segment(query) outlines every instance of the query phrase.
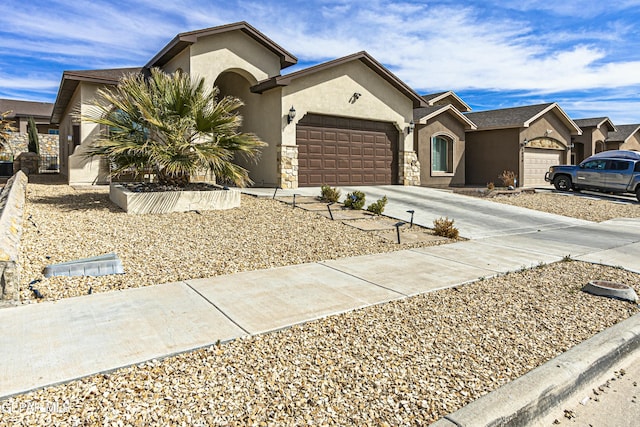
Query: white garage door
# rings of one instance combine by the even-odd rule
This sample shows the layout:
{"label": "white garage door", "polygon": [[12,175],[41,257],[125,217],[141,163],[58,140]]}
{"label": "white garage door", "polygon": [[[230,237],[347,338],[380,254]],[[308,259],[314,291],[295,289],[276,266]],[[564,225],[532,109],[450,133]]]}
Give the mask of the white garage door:
{"label": "white garage door", "polygon": [[521,186],[526,187],[547,186],[550,184],[544,181],[545,174],[549,169],[550,166],[563,164],[561,160],[564,153],[564,151],[556,150],[551,150],[531,148],[526,148],[524,154],[524,171]]}

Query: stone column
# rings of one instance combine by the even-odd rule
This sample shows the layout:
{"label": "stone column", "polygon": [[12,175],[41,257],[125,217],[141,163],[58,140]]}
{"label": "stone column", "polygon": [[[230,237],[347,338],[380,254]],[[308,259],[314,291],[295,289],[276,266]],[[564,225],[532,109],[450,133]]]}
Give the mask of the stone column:
{"label": "stone column", "polygon": [[405,151],[400,153],[399,182],[407,186],[420,186],[420,164],[418,160],[417,155],[414,151]]}
{"label": "stone column", "polygon": [[282,189],[293,189],[298,188],[298,145],[279,145],[278,162],[278,173],[280,182],[279,184]]}

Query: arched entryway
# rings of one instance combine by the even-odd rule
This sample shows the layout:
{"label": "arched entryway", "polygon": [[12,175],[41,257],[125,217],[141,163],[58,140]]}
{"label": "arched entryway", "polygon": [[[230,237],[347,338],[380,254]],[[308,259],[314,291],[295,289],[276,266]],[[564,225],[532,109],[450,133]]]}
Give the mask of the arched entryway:
{"label": "arched entryway", "polygon": [[[250,88],[258,82],[246,71],[238,69],[224,71],[218,76],[214,84],[219,90],[219,97],[232,96],[240,99],[245,104],[236,111],[242,116],[242,124],[239,130],[242,132],[253,133],[265,142],[269,143],[262,134],[264,126],[259,122],[264,116],[261,94],[252,93]],[[233,161],[238,165],[248,170],[250,179],[258,186],[273,182],[276,166],[276,158],[266,146],[262,151],[259,160],[250,160],[239,154]]]}

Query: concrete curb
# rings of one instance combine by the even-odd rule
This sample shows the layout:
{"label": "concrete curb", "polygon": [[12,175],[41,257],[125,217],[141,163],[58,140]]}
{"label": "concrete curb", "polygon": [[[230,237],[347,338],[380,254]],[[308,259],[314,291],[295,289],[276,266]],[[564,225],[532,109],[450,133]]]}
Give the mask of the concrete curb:
{"label": "concrete curb", "polygon": [[530,425],[546,415],[553,409],[571,396],[573,392],[589,384],[634,351],[640,348],[640,315],[635,315],[599,333],[565,352],[552,360],[490,393],[477,399],[459,410],[444,417],[431,425],[432,427],[493,426],[521,426]]}

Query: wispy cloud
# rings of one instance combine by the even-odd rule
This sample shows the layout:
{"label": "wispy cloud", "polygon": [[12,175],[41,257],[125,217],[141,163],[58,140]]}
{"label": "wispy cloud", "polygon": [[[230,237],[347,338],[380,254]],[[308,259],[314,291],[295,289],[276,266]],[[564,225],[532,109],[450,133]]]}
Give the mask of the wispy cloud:
{"label": "wispy cloud", "polygon": [[616,103],[630,107],[635,105],[640,84],[640,49],[637,30],[640,0],[623,0],[613,3],[586,1],[542,3],[534,0],[467,2],[456,0],[437,0],[429,2],[375,0],[312,0],[285,7],[280,0],[252,0],[159,2],[155,0],[70,2],[58,0],[19,2],[11,0],[0,4],[0,16],[8,16],[0,30],[0,96],[19,93],[23,87],[30,96],[39,87],[53,98],[63,69],[96,68],[142,65],[178,33],[245,19],[300,59],[301,64],[308,65],[366,50],[419,92],[449,89],[476,94],[480,106],[523,101],[521,94],[548,99],[558,98],[577,106],[588,97],[597,98],[598,91],[635,93],[636,98],[588,104],[608,108]]}

